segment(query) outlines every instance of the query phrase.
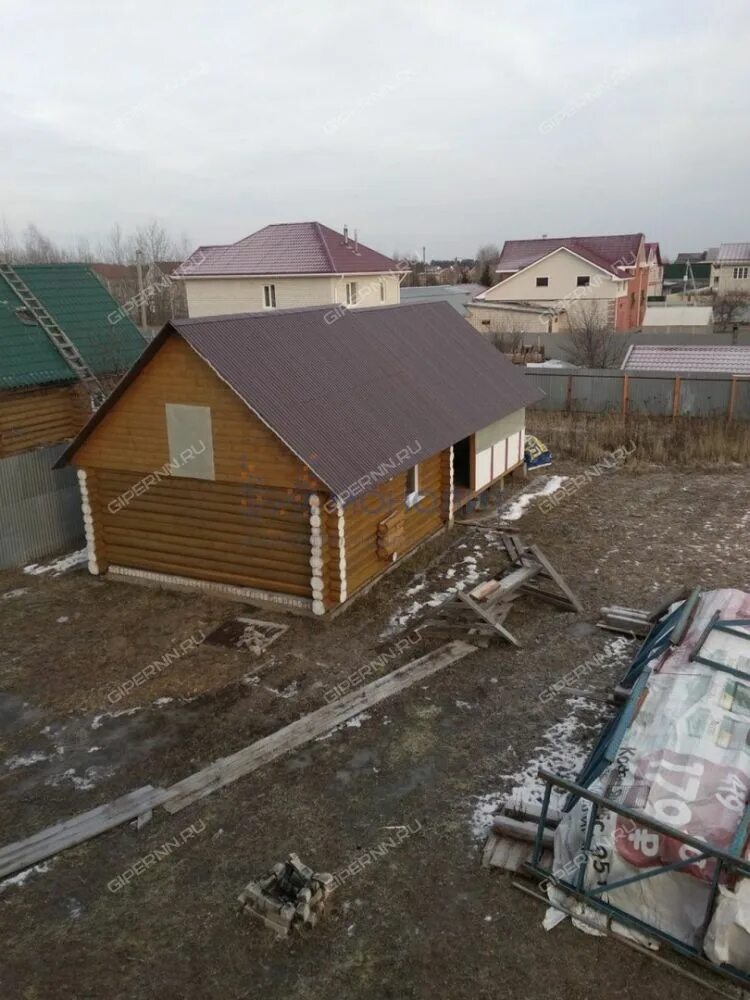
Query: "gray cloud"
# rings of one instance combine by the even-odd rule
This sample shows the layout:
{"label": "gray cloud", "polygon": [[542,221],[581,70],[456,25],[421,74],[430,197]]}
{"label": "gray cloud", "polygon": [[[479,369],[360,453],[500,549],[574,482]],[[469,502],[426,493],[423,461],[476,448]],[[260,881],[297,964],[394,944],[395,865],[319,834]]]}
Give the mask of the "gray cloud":
{"label": "gray cloud", "polygon": [[476,2],[469,8],[440,0],[371,4],[326,0],[275,3],[125,2],[111,8],[86,0],[39,1],[4,4],[3,99],[0,105],[3,185],[0,211],[15,230],[32,221],[63,242],[81,234],[97,241],[116,219],[128,228],[155,216],[175,233],[187,232],[195,243],[235,240],[269,222],[314,219],[358,228],[362,239],[385,252],[427,245],[429,256],[470,255],[481,243],[541,234],[643,230],[670,251],[750,237],[744,207],[750,125],[746,111],[750,22],[744,0],[725,0],[710,10],[696,0],[542,3]]}

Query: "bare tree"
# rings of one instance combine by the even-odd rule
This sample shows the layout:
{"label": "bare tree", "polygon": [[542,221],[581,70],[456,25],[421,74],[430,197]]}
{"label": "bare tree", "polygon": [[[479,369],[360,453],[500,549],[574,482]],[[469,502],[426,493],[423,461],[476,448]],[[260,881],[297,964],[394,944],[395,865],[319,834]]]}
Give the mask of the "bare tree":
{"label": "bare tree", "polygon": [[730,291],[725,293],[715,294],[712,302],[714,319],[721,330],[727,330],[739,321],[742,314],[750,303],[750,294],[742,291]]}
{"label": "bare tree", "polygon": [[101,262],[113,264],[125,265],[134,258],[135,250],[132,237],[125,237],[118,221],[111,228],[107,242],[98,244],[98,256]]}
{"label": "bare tree", "polygon": [[137,229],[135,235],[135,249],[142,251],[146,262],[151,263],[175,258],[177,252],[174,242],[163,226],[153,218],[149,223]]}
{"label": "bare tree", "polygon": [[500,255],[499,248],[494,244],[487,244],[480,247],[477,253],[477,257],[476,272],[479,283],[488,287],[495,283],[495,275],[496,265]]}
{"label": "bare tree", "polygon": [[12,262],[17,259],[18,253],[18,246],[14,234],[8,225],[7,220],[3,216],[0,226],[0,261],[5,262]]}
{"label": "bare tree", "polygon": [[71,254],[58,246],[52,240],[39,230],[35,224],[31,223],[27,226],[22,235],[20,245],[18,249],[19,262],[26,263],[42,263],[47,264],[64,262],[71,259]]}
{"label": "bare tree", "polygon": [[565,349],[571,363],[582,367],[599,369],[617,367],[622,359],[624,347],[608,318],[606,309],[598,301],[589,299],[579,301],[571,305],[568,310],[569,339]]}

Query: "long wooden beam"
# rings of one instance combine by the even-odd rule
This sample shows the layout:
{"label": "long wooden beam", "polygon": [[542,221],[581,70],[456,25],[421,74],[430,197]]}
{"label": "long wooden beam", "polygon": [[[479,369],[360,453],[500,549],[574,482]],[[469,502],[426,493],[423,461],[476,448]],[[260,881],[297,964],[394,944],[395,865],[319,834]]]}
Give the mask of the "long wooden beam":
{"label": "long wooden beam", "polygon": [[163,805],[171,813],[175,813],[203,797],[335,728],[365,710],[449,665],[476,651],[476,647],[464,641],[457,640],[443,646],[298,720],[226,758],[222,758],[200,771],[174,785],[169,789],[170,797]]}
{"label": "long wooden beam", "polygon": [[370,707],[476,651],[477,646],[458,640],[447,644],[296,721],[226,758],[222,758],[200,771],[166,789],[146,786],[105,804],[44,829],[36,834],[0,849],[0,878],[4,878],[95,837],[108,830],[148,814],[161,804],[171,813],[175,813],[203,797],[329,731]]}
{"label": "long wooden beam", "polygon": [[71,847],[93,838],[106,831],[145,814],[163,802],[169,795],[168,789],[145,786],[122,797],[45,829],[30,837],[0,849],[0,878],[4,878],[41,862]]}

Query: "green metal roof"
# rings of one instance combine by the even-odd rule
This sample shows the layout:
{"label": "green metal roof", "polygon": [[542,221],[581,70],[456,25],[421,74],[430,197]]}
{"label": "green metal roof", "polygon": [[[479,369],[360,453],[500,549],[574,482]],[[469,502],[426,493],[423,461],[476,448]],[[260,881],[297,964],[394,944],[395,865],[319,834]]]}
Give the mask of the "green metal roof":
{"label": "green metal roof", "polygon": [[[115,373],[128,369],[146,346],[144,338],[89,268],[81,264],[15,265],[14,270],[62,328],[96,375]],[[6,281],[0,275],[0,389],[4,389],[76,380],[76,376],[61,357],[40,326],[25,324],[16,312],[23,305]],[[119,320],[113,324],[108,317]]]}
{"label": "green metal roof", "polygon": [[[690,270],[697,283],[705,282],[709,283],[711,274],[711,262],[691,262]],[[663,277],[668,280],[683,280],[686,272],[686,262],[679,262],[664,265],[664,270]],[[688,272],[688,282],[690,285],[690,272]]]}

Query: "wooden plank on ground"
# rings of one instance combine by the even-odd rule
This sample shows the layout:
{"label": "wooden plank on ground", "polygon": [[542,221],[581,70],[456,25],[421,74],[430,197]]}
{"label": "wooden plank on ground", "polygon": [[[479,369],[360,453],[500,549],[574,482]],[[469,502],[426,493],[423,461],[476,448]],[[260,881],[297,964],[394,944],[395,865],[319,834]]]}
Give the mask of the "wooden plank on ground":
{"label": "wooden plank on ground", "polygon": [[459,639],[447,644],[294,722],[228,757],[219,759],[207,767],[168,788],[169,798],[162,804],[171,813],[175,813],[224,786],[314,739],[321,736],[367,709],[451,664],[476,651],[476,647]]}
{"label": "wooden plank on ground", "polygon": [[538,561],[552,580],[569,600],[577,612],[582,613],[584,609],[582,605],[563,577],[557,572],[541,551],[536,545],[531,545],[529,550]]}
{"label": "wooden plank on ground", "polygon": [[146,785],[115,800],[47,828],[34,835],[0,849],[0,878],[4,878],[41,862],[71,847],[91,839],[108,830],[137,818],[160,804],[168,798],[168,790]]}
{"label": "wooden plank on ground", "polygon": [[460,592],[459,597],[475,614],[488,623],[504,638],[515,646],[520,648],[520,644],[511,633],[500,624],[468,595]]}
{"label": "wooden plank on ground", "polygon": [[514,590],[520,587],[525,583],[535,578],[541,571],[541,567],[537,565],[522,566],[514,570],[502,578],[499,582],[498,588],[492,591],[488,598],[491,603],[495,603],[503,597],[507,598]]}
{"label": "wooden plank on ground", "polygon": [[537,586],[526,584],[521,589],[523,593],[535,596],[563,610],[570,611],[574,610],[569,599],[559,594],[551,592]]}

